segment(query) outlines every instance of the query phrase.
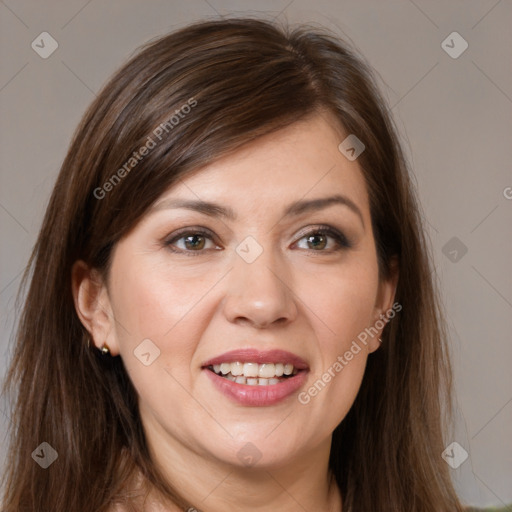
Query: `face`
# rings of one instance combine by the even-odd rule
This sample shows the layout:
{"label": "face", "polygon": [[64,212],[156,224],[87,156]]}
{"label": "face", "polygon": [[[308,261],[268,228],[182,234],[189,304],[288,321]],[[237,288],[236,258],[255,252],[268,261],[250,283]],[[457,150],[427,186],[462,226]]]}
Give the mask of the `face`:
{"label": "face", "polygon": [[368,354],[379,347],[379,332],[373,336],[363,335],[393,303],[394,284],[380,279],[365,180],[357,161],[349,161],[337,148],[346,136],[330,117],[319,115],[248,144],[244,148],[193,173],[165,192],[132,231],[115,246],[110,274],[100,293],[101,311],[81,315],[99,347],[106,340],[113,355],[120,355],[138,394],[140,413],[150,445],[167,446],[240,467],[251,460],[265,467],[279,466],[330,444],[331,434],[350,409],[360,386]]}

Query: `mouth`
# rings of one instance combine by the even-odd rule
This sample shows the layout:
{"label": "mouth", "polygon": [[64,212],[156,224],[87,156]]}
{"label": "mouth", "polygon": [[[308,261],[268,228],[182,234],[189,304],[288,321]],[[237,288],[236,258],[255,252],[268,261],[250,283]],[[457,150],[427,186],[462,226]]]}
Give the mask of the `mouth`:
{"label": "mouth", "polygon": [[265,406],[275,404],[288,397],[305,384],[309,367],[303,359],[293,354],[282,350],[260,351],[250,349],[230,351],[206,362],[201,366],[213,384],[221,393],[239,404],[250,406]]}
{"label": "mouth", "polygon": [[221,377],[240,384],[255,386],[275,385],[297,374],[300,371],[290,363],[267,363],[259,364],[256,362],[243,362],[237,361],[235,362],[228,362],[207,366],[206,368]]}

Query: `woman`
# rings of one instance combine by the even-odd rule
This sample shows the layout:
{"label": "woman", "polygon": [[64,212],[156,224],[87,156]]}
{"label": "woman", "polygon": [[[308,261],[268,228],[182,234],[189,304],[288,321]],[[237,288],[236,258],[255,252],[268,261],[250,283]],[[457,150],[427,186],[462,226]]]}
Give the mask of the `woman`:
{"label": "woman", "polygon": [[62,167],[24,280],[30,281],[7,386],[18,390],[3,511],[266,510],[436,512],[461,510],[443,458],[443,407],[450,399],[450,370],[419,212],[393,123],[367,66],[340,39],[305,27],[290,31],[262,20],[234,19],[197,23],[149,44],[116,73],[90,107],[78,129]]}

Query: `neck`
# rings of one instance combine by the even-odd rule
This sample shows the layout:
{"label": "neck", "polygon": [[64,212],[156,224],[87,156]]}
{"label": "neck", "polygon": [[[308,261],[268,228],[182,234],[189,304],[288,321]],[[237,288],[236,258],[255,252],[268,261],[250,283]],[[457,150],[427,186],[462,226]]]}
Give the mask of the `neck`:
{"label": "neck", "polygon": [[[312,510],[324,512],[341,512],[341,497],[338,487],[328,465],[331,437],[309,451],[295,455],[284,463],[250,467],[229,464],[193,451],[164,433],[153,429],[148,441],[151,457],[164,477],[172,486],[183,497],[198,511],[221,512],[231,511],[258,512],[277,510],[284,512],[302,510]],[[152,499],[165,505],[165,510],[171,511],[178,510],[152,491]]]}

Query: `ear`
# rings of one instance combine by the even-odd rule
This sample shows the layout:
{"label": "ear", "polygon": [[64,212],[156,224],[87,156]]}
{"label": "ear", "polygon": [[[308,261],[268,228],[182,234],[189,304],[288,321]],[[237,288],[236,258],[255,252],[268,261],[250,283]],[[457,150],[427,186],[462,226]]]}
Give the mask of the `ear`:
{"label": "ear", "polygon": [[373,319],[372,325],[369,329],[371,336],[368,345],[368,351],[372,352],[376,350],[380,347],[380,338],[385,327],[390,318],[389,311],[395,311],[393,307],[399,275],[398,264],[398,260],[395,256],[390,262],[390,266],[389,276],[380,279],[374,308]]}
{"label": "ear", "polygon": [[90,268],[85,262],[80,260],[75,262],[72,268],[72,293],[76,310],[81,322],[89,333],[95,346],[99,349],[106,343],[110,350],[110,354],[114,356],[119,354],[119,349],[116,338],[113,312],[107,288],[99,272],[95,269]]}

